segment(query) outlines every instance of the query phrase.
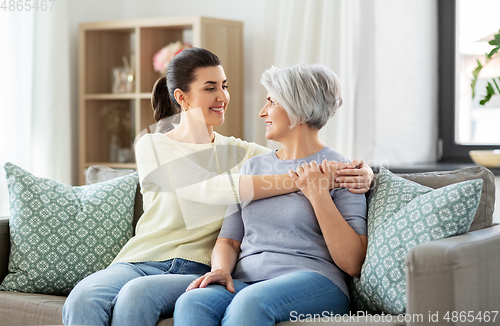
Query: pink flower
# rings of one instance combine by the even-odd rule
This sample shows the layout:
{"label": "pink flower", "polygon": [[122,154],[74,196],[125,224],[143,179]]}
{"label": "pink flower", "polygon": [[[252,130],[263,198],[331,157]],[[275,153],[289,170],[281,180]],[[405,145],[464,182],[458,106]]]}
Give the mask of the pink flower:
{"label": "pink flower", "polygon": [[178,42],[173,42],[164,47],[155,54],[153,58],[153,62],[154,70],[162,74],[166,74],[168,66],[173,57],[185,49],[192,47],[188,42],[183,43],[180,41],[176,41]]}

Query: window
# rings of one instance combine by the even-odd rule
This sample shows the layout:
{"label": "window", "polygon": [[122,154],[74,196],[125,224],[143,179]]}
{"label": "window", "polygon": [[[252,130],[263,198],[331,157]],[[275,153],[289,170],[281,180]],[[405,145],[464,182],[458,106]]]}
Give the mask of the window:
{"label": "window", "polygon": [[500,149],[500,96],[494,97],[486,106],[481,106],[478,101],[484,97],[488,74],[480,74],[476,86],[476,96],[472,100],[472,91],[470,84],[477,59],[484,61],[484,54],[494,47],[486,43],[500,28],[500,21],[496,17],[500,9],[500,2],[496,0],[440,0],[439,5],[439,73],[440,77],[439,102],[439,128],[442,151],[441,162],[471,162],[467,152],[474,149]]}

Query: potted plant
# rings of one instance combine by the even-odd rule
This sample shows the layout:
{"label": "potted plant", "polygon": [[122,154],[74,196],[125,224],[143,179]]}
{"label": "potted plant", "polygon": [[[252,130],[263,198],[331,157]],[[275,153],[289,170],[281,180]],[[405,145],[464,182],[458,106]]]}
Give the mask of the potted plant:
{"label": "potted plant", "polygon": [[[484,66],[478,59],[477,62],[477,67],[473,71],[473,78],[471,82],[472,92],[472,98],[474,98],[476,94],[475,90],[478,77],[483,68],[490,63],[492,59],[496,60],[500,60],[500,29],[488,43],[494,47],[490,52],[485,54],[485,62]],[[496,95],[500,95],[500,75],[495,77],[490,77],[488,82],[486,86],[486,94],[483,99],[479,103],[480,105],[484,105],[491,100],[492,96]]]}

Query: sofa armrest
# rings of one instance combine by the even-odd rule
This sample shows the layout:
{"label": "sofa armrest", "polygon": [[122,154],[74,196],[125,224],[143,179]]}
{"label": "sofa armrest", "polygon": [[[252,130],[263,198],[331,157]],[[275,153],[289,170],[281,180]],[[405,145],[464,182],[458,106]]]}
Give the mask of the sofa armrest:
{"label": "sofa armrest", "polygon": [[10,240],[9,221],[9,217],[8,216],[4,217],[0,217],[0,283],[4,279],[8,272],[8,267],[10,248]]}
{"label": "sofa armrest", "polygon": [[[493,318],[493,311],[498,311],[500,306],[500,253],[500,226],[495,226],[445,239],[430,242],[416,246],[410,249],[406,258],[407,272],[407,313],[411,315],[422,315],[426,322],[438,312],[439,323],[432,320],[432,325],[463,325],[468,324],[459,321],[455,322],[451,320],[453,311],[464,314],[469,318],[469,310],[475,318],[479,312],[484,313],[489,311]],[[450,320],[443,319],[448,311]],[[500,316],[496,316],[496,323],[500,322]],[[417,325],[417,323],[408,323],[408,325]]]}

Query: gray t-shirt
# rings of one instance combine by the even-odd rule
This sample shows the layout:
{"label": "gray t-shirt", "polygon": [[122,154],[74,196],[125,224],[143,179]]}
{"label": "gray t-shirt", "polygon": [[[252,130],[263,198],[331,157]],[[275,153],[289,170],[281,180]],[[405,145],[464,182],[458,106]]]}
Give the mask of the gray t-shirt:
{"label": "gray t-shirt", "polygon": [[[337,267],[333,261],[328,250],[312,206],[307,198],[300,192],[293,193],[244,203],[241,210],[226,217],[218,237],[233,239],[241,242],[241,251],[233,273],[233,278],[245,282],[254,282],[273,278],[293,271],[312,271],[323,275],[331,280],[349,297],[346,282],[348,275]],[[302,159],[284,160],[279,160],[274,152],[255,156],[243,164],[240,174],[247,175],[259,175],[282,174],[287,173],[290,168],[294,169],[305,162],[315,161],[320,164],[326,157],[329,161],[350,162],[347,158],[330,148],[326,147],[316,153]],[[365,195],[354,194],[343,188],[337,188],[330,191],[331,196],[338,210],[355,232],[361,235],[366,235],[366,212],[367,208]]]}

